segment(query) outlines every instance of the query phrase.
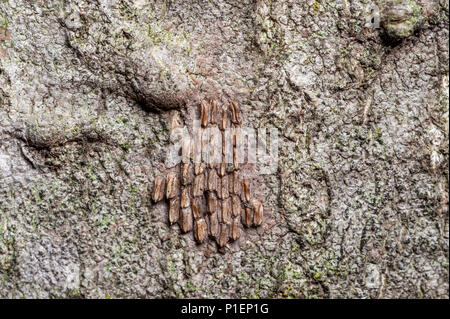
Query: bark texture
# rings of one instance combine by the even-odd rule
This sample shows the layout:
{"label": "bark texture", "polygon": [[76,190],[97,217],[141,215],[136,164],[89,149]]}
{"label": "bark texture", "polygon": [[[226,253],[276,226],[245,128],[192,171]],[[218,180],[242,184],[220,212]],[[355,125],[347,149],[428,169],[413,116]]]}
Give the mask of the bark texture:
{"label": "bark texture", "polygon": [[[365,1],[361,0],[224,0],[216,1],[134,0],[46,1],[4,0],[0,2],[0,298],[80,297],[85,298],[235,297],[252,298],[448,298],[449,236],[448,190],[448,119],[449,99],[448,0]],[[279,129],[280,144],[278,168],[275,174],[259,175],[256,181],[255,196],[264,200],[264,222],[261,227],[245,231],[239,239],[220,251],[212,240],[197,246],[191,233],[183,235],[177,225],[169,227],[167,202],[151,203],[153,180],[164,171],[164,162],[170,142],[170,122],[176,112],[186,121],[199,116],[195,111],[202,99],[235,100],[241,105],[243,126]]]}

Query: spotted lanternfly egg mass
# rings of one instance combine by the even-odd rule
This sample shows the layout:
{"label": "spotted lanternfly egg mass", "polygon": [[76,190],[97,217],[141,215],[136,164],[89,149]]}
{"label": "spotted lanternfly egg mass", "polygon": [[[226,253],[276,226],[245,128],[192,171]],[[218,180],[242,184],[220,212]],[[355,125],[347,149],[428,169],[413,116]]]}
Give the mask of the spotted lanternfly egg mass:
{"label": "spotted lanternfly egg mass", "polygon": [[[151,195],[153,202],[159,202],[165,198],[168,202],[169,208],[168,218],[170,225],[178,223],[183,233],[193,233],[195,241],[200,244],[205,242],[209,237],[217,242],[219,247],[224,247],[231,241],[236,241],[241,237],[241,224],[246,228],[259,226],[263,223],[264,215],[263,205],[260,201],[252,199],[251,179],[243,175],[244,164],[239,157],[241,149],[241,134],[240,130],[243,120],[240,107],[237,102],[221,103],[213,99],[201,101],[198,112],[201,128],[194,139],[188,138],[181,143],[181,161],[178,172],[171,169],[166,178],[159,176],[155,178],[153,191]],[[181,127],[181,118],[170,123],[170,128]],[[225,138],[228,134],[228,130],[232,131],[230,135],[230,144],[226,144]],[[207,154],[207,163],[202,158],[202,154]],[[232,163],[226,163],[231,154]],[[214,133],[203,133],[207,129]],[[225,149],[226,145],[230,145],[230,149]]]}

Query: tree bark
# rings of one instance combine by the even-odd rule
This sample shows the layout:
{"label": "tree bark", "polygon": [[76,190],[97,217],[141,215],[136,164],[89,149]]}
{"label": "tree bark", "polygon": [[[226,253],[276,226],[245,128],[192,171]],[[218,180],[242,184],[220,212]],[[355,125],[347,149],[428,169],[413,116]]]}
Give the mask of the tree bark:
{"label": "tree bark", "polygon": [[[374,1],[342,0],[331,1],[257,0],[184,1],[156,0],[34,1],[12,0],[0,1],[0,298],[80,297],[85,298],[251,297],[259,298],[448,298],[449,230],[448,197],[448,108],[449,104],[448,1],[430,0]],[[261,226],[242,229],[241,237],[220,249],[212,239],[196,245],[193,233],[182,234],[178,225],[169,225],[167,201],[152,202],[153,180],[166,173],[171,129],[175,120],[187,125],[199,117],[200,102],[213,99],[222,103],[233,100],[241,106],[242,126],[277,131],[279,140],[276,170],[262,174],[257,164],[252,172],[252,197],[263,202],[265,218]]]}

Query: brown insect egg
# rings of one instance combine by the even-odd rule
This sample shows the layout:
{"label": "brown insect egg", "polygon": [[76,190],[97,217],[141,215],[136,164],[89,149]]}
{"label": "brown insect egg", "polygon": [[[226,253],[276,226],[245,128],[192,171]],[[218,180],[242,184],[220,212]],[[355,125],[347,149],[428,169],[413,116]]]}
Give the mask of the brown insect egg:
{"label": "brown insect egg", "polygon": [[233,140],[232,130],[227,130],[223,135],[223,141],[222,150],[223,160],[227,163],[229,167],[231,167],[233,163],[233,153],[232,138]]}
{"label": "brown insect egg", "polygon": [[208,192],[207,199],[207,212],[210,214],[215,213],[217,210],[218,201],[216,195],[212,192]]}
{"label": "brown insect egg", "polygon": [[192,212],[190,207],[189,207],[181,210],[180,223],[180,227],[182,231],[182,232],[187,233],[191,231],[192,230],[193,222]]}
{"label": "brown insect egg", "polygon": [[233,176],[233,180],[232,185],[233,191],[231,192],[239,196],[241,195],[241,182],[240,173],[235,171],[232,176]]}
{"label": "brown insect egg", "polygon": [[238,151],[236,148],[233,148],[233,165],[235,170],[239,170],[240,166],[239,165]]}
{"label": "brown insect egg", "polygon": [[254,216],[253,217],[253,224],[256,226],[258,226],[262,224],[263,220],[263,207],[262,203],[256,200],[254,200],[253,203]]}
{"label": "brown insect egg", "polygon": [[182,152],[182,162],[185,163],[189,163],[193,155],[193,144],[191,139],[186,137],[182,140],[181,154]]}
{"label": "brown insect egg", "polygon": [[220,165],[218,174],[219,174],[220,177],[222,177],[226,175],[226,171],[227,167],[226,164],[225,159],[223,159]]}
{"label": "brown insect egg", "polygon": [[243,179],[242,182],[242,193],[244,201],[248,203],[250,200],[250,179]]}
{"label": "brown insect egg", "polygon": [[221,113],[221,119],[220,128],[222,131],[227,129],[230,128],[230,120],[228,114],[228,113],[225,107],[223,107]]}
{"label": "brown insect egg", "polygon": [[234,172],[228,174],[228,181],[229,195],[234,194],[234,189],[233,191],[234,184],[233,186],[234,182],[233,184],[234,175],[233,177]]}
{"label": "brown insect egg", "polygon": [[253,210],[249,207],[245,207],[244,211],[243,212],[242,221],[243,225],[247,227],[251,227],[252,226],[253,218]]}
{"label": "brown insect egg", "polygon": [[233,147],[237,148],[239,150],[242,145],[242,128],[240,127],[234,126],[233,131]]}
{"label": "brown insect egg", "polygon": [[218,240],[218,244],[220,247],[224,247],[228,242],[229,236],[229,225],[225,224],[221,224],[220,227],[220,232]]}
{"label": "brown insect egg", "polygon": [[222,135],[220,131],[216,128],[211,128],[210,131],[209,151],[208,162],[208,166],[212,168],[216,168],[220,162],[222,155],[221,143]]}
{"label": "brown insect egg", "polygon": [[178,222],[180,213],[180,201],[178,198],[174,198],[170,200],[169,205],[169,223],[172,224]]}
{"label": "brown insect egg", "polygon": [[195,240],[199,243],[203,243],[205,240],[207,236],[207,226],[206,222],[202,217],[194,222],[194,234]]}
{"label": "brown insect egg", "polygon": [[201,102],[201,123],[202,127],[206,127],[208,125],[209,107],[208,103],[205,100]]}
{"label": "brown insect egg", "polygon": [[221,223],[224,223],[229,224],[231,221],[231,208],[232,210],[231,203],[231,199],[229,198],[227,199],[222,201],[222,210]]}
{"label": "brown insect egg", "polygon": [[237,217],[241,215],[241,210],[242,206],[241,204],[241,200],[238,196],[234,195],[232,197],[232,211],[233,217]]}
{"label": "brown insect egg", "polygon": [[230,105],[230,107],[232,114],[232,122],[236,124],[240,124],[241,122],[240,108],[239,108],[238,104],[234,101],[232,101]]}
{"label": "brown insect egg", "polygon": [[202,204],[200,199],[198,198],[194,198],[194,199],[192,202],[192,210],[194,219],[197,219],[203,216],[202,211]]}
{"label": "brown insect egg", "polygon": [[192,183],[194,178],[193,170],[192,168],[192,164],[190,163],[181,163],[181,178],[182,176],[181,184],[183,185],[187,185]]}
{"label": "brown insect egg", "polygon": [[193,186],[193,196],[196,197],[203,195],[204,187],[204,175],[203,174],[195,176]]}
{"label": "brown insect egg", "polygon": [[165,184],[165,178],[162,176],[158,176],[155,178],[153,191],[152,196],[152,198],[154,202],[158,202],[162,200],[164,198]]}
{"label": "brown insect egg", "polygon": [[224,199],[228,198],[229,196],[229,177],[230,176],[226,175],[221,178],[221,198]]}
{"label": "brown insect egg", "polygon": [[217,122],[217,116],[218,106],[218,102],[214,100],[212,100],[211,103],[211,115],[210,120],[211,124],[216,124]]}
{"label": "brown insect egg", "polygon": [[217,193],[216,191],[217,197],[220,199],[224,199],[222,198],[221,185],[221,178],[218,179],[217,189]]}
{"label": "brown insect egg", "polygon": [[[193,154],[192,159],[193,157],[193,162],[194,164],[198,164],[202,162],[202,129],[198,129],[197,135],[199,135],[197,137],[193,142],[192,150]],[[196,174],[198,174],[197,171]]]}
{"label": "brown insect egg", "polygon": [[207,158],[204,157],[208,155],[208,151],[207,153],[209,147],[211,135],[211,130],[208,128],[207,128],[202,129],[202,130],[201,149],[202,153],[203,161],[206,162]]}
{"label": "brown insect egg", "polygon": [[178,181],[177,174],[174,172],[172,172],[168,174],[167,181],[166,198],[169,199],[170,199],[176,196],[177,195],[178,187]]}
{"label": "brown insect egg", "polygon": [[226,133],[222,131],[221,134],[221,139],[222,143],[221,147],[222,153],[223,158],[225,158],[227,150],[227,146],[226,139],[227,138]]}
{"label": "brown insect egg", "polygon": [[218,214],[216,211],[209,216],[210,228],[210,236],[214,238],[217,238],[219,231],[219,227]]}
{"label": "brown insect egg", "polygon": [[190,191],[189,187],[183,187],[181,193],[181,198],[180,203],[181,201],[181,206],[182,208],[186,208],[190,206]]}
{"label": "brown insect egg", "polygon": [[218,176],[216,170],[211,168],[211,169],[208,170],[208,182],[207,189],[210,191],[217,191],[218,181]]}
{"label": "brown insect egg", "polygon": [[234,241],[238,239],[239,239],[240,235],[240,228],[239,223],[240,225],[239,218],[234,218],[232,222],[231,229],[231,239]]}

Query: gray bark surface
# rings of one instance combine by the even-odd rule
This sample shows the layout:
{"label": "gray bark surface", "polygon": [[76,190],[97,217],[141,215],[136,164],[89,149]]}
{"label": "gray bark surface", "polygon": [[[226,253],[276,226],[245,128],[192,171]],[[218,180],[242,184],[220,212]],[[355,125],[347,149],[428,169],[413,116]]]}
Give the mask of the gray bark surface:
{"label": "gray bark surface", "polygon": [[[361,0],[297,1],[241,0],[199,1],[140,0],[47,1],[4,0],[0,2],[0,298],[166,298],[170,297],[253,298],[449,298],[448,132],[449,100],[448,0],[365,1]],[[213,241],[197,246],[191,234],[181,235],[178,226],[168,226],[166,202],[155,204],[150,201],[153,179],[164,171],[164,162],[170,142],[168,118],[175,111],[190,120],[196,106],[203,98],[233,98],[241,104],[245,126],[279,129],[280,142],[278,168],[274,174],[259,175],[257,195],[264,196],[265,220],[260,228],[246,230],[238,241],[219,251]],[[366,25],[374,7],[379,9],[379,29]]]}

